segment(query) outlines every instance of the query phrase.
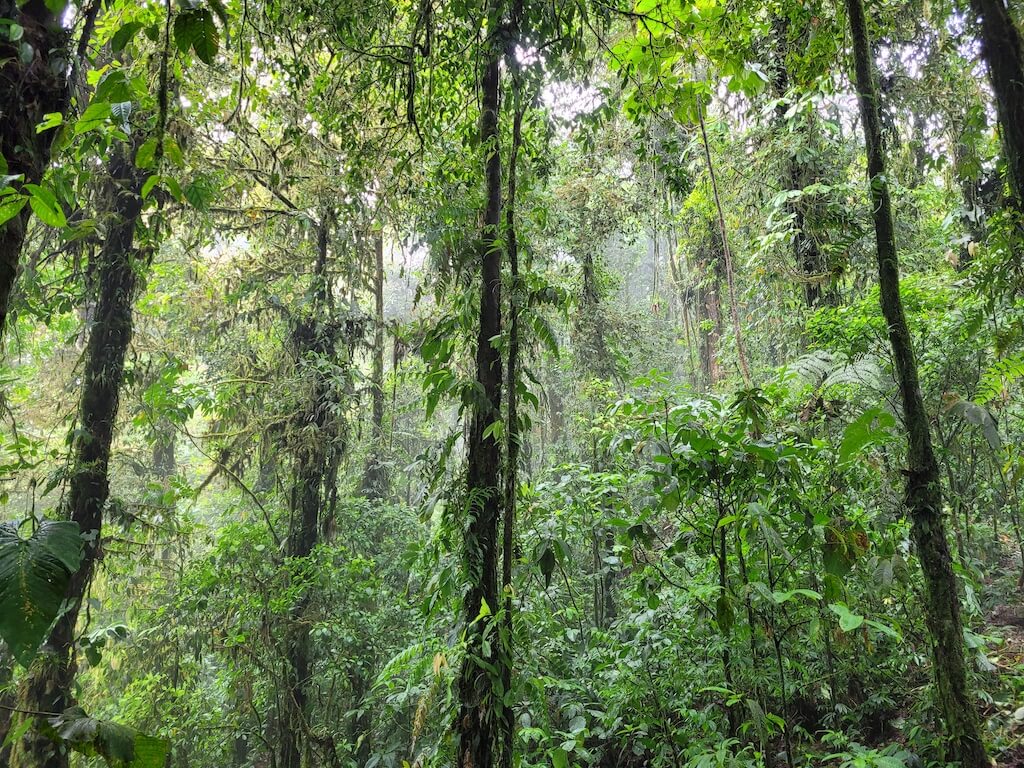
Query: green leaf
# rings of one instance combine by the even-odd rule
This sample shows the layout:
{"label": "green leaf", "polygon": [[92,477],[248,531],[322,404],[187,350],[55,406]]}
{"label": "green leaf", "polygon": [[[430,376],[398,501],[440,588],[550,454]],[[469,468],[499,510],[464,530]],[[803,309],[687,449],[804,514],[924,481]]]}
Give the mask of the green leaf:
{"label": "green leaf", "polygon": [[18,661],[25,666],[29,664],[62,606],[71,574],[78,570],[81,558],[82,542],[78,524],[66,521],[43,521],[28,540],[21,537],[15,523],[0,523],[0,634]]}
{"label": "green leaf", "polygon": [[65,227],[67,223],[66,217],[62,208],[59,204],[53,191],[49,189],[33,184],[26,184],[25,188],[30,194],[30,204],[34,213],[46,224],[55,227]]}
{"label": "green leaf", "polygon": [[34,717],[25,717],[22,721],[10,729],[1,747],[7,747],[19,741],[25,734],[35,723]]}
{"label": "green leaf", "polygon": [[133,109],[132,101],[122,101],[111,104],[111,114],[114,119],[125,132],[130,132],[130,119]]}
{"label": "green leaf", "polygon": [[845,632],[850,632],[855,630],[864,624],[865,619],[863,616],[852,613],[844,603],[833,603],[828,606],[831,611],[839,617],[839,624],[841,629]]}
{"label": "green leaf", "polygon": [[112,37],[110,43],[111,50],[115,53],[119,53],[124,50],[134,37],[144,26],[141,22],[135,21],[124,24]]}
{"label": "green leaf", "polygon": [[109,102],[103,101],[98,102],[94,100],[86,109],[76,122],[74,130],[75,135],[80,135],[96,129],[105,124],[112,114],[112,107]]}
{"label": "green leaf", "polygon": [[170,748],[170,743],[166,740],[143,734],[136,734],[134,758],[129,768],[163,768]]}
{"label": "green leaf", "polygon": [[114,722],[91,717],[80,707],[75,706],[64,711],[61,715],[51,718],[49,722],[57,736],[75,751],[87,756],[101,755],[111,768],[163,768],[170,745],[167,741],[140,733],[129,727]]}
{"label": "green leaf", "polygon": [[64,120],[63,114],[56,112],[52,112],[44,114],[44,120],[36,126],[36,134],[41,133],[54,128],[58,127],[63,124]]}
{"label": "green leaf", "polygon": [[155,163],[157,145],[157,141],[154,137],[143,143],[136,153],[135,163],[138,168],[143,169],[151,168]]}
{"label": "green leaf", "polygon": [[210,10],[202,8],[188,10],[178,14],[174,23],[174,35],[177,46],[184,53],[191,48],[199,59],[208,65],[212,65],[219,49],[219,33]]}
{"label": "green leaf", "polygon": [[143,200],[147,199],[152,191],[159,182],[160,178],[158,174],[154,174],[149,176],[143,185],[140,195]]}
{"label": "green leaf", "polygon": [[895,423],[894,417],[886,411],[874,408],[866,411],[857,419],[846,427],[838,454],[839,463],[844,464],[856,457],[862,450],[870,445],[880,443],[892,436],[889,430]]}
{"label": "green leaf", "polygon": [[550,755],[552,766],[554,768],[568,768],[569,764],[568,753],[563,749],[559,747],[551,750]]}
{"label": "green leaf", "polygon": [[781,604],[786,602],[798,595],[806,597],[813,600],[821,600],[821,595],[815,591],[807,589],[796,589],[788,591],[775,591],[772,593],[773,601],[777,604]]}
{"label": "green leaf", "polygon": [[545,588],[548,588],[556,565],[556,558],[553,549],[546,545],[538,559],[538,563],[545,581]]}
{"label": "green leaf", "polygon": [[15,194],[16,195],[7,195],[0,198],[0,226],[4,225],[8,221],[17,215],[24,207],[28,200],[27,196]]}

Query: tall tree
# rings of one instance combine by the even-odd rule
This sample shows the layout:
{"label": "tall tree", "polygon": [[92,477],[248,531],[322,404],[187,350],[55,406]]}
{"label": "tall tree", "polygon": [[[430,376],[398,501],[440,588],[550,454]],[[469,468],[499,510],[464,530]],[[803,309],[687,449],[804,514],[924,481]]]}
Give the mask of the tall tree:
{"label": "tall tree", "polygon": [[931,641],[935,682],[944,723],[948,758],[966,768],[982,768],[989,765],[967,676],[957,587],[943,517],[939,468],[933,448],[928,417],[920,387],[913,345],[900,294],[900,277],[886,167],[871,44],[862,0],[845,0],[852,38],[856,85],[867,154],[867,169],[875,228],[881,309],[887,325],[908,442],[905,502],[911,518],[912,532],[925,582],[925,618]]}
{"label": "tall tree", "polygon": [[[307,380],[308,394],[293,431],[291,450],[294,473],[287,553],[294,564],[294,575],[304,582],[309,578],[311,566],[308,560],[320,539],[323,510],[335,481],[338,438],[336,411],[336,388],[331,384],[335,373],[329,364],[334,358],[338,325],[332,320],[333,300],[328,266],[333,212],[323,215],[318,227],[316,261],[310,290],[311,308],[308,316],[296,322],[292,334],[299,374]],[[309,763],[304,758],[310,748],[307,704],[313,657],[306,613],[310,602],[310,588],[304,584],[299,598],[292,612],[294,620],[289,626],[286,639],[287,689],[284,693],[284,720],[282,724],[279,766],[283,768],[298,768]]]}
{"label": "tall tree", "polygon": [[463,614],[466,634],[466,657],[459,675],[459,710],[455,727],[457,739],[457,765],[461,768],[491,768],[498,745],[500,717],[495,705],[493,669],[501,664],[496,637],[492,637],[499,605],[498,572],[499,545],[498,528],[502,515],[501,467],[502,455],[500,440],[492,426],[500,420],[503,379],[501,354],[495,342],[501,333],[502,201],[502,165],[499,139],[501,42],[499,38],[503,15],[500,0],[490,0],[487,7],[487,39],[482,48],[480,143],[483,150],[486,199],[480,248],[481,281],[479,323],[476,345],[476,379],[478,387],[473,402],[468,440],[467,519],[463,549],[464,566],[470,583],[464,598]]}
{"label": "tall tree", "polygon": [[372,498],[383,498],[387,492],[387,470],[383,461],[384,433],[384,346],[385,334],[384,291],[385,285],[383,227],[376,226],[373,233],[374,266],[373,281],[374,305],[374,328],[370,380],[372,404],[371,422],[373,443],[367,460],[362,483],[364,492]]}
{"label": "tall tree", "polygon": [[[18,709],[23,712],[62,712],[73,702],[72,689],[77,669],[75,654],[75,633],[80,611],[102,554],[103,511],[109,497],[109,464],[121,389],[124,379],[124,362],[133,331],[133,305],[141,273],[152,249],[140,249],[134,244],[144,204],[140,193],[147,174],[134,166],[128,146],[116,148],[110,163],[106,194],[110,201],[108,234],[98,254],[96,267],[98,298],[86,352],[65,517],[78,524],[85,542],[81,566],[71,579],[66,595],[67,607],[52,628],[41,653],[26,676],[19,692]],[[33,729],[12,750],[11,761],[12,768],[66,768],[69,756]]]}
{"label": "tall tree", "polygon": [[[40,184],[50,163],[50,151],[56,132],[52,130],[37,132],[36,128],[48,113],[64,114],[69,106],[70,36],[62,21],[64,3],[42,0],[0,0],[0,19],[11,20],[12,24],[0,26],[0,176],[15,176],[22,184]],[[0,340],[3,336],[10,307],[10,298],[16,278],[31,211],[24,205],[18,213],[0,226]],[[93,18],[100,3],[92,3]]]}
{"label": "tall tree", "polygon": [[1012,13],[1005,0],[971,0],[970,7],[979,18],[982,53],[987,65],[995,99],[1013,203],[1018,210],[1024,209],[1024,44]]}

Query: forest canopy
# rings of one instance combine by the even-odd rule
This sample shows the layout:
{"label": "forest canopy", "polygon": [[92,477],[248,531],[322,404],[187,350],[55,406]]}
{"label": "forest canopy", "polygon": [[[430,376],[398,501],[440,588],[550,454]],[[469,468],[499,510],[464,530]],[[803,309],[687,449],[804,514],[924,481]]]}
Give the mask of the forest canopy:
{"label": "forest canopy", "polygon": [[976,768],[1024,766],[1024,122],[1024,9],[1017,1],[713,0],[0,0],[0,766],[18,768]]}

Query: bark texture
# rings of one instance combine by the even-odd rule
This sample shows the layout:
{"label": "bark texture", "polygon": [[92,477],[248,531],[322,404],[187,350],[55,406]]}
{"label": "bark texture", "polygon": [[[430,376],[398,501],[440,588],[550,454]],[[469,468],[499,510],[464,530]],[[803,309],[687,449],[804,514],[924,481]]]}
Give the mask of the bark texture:
{"label": "bark texture", "polygon": [[[25,30],[19,41],[10,42],[0,30],[0,153],[8,166],[5,173],[0,164],[0,174],[21,175],[21,183],[40,184],[50,162],[50,150],[56,131],[35,132],[47,113],[66,113],[69,103],[69,36],[62,26],[60,17],[49,10],[43,0],[32,0],[20,6],[15,0],[0,0],[0,18],[12,19]],[[31,210],[26,204],[19,214],[0,227],[0,341],[3,335],[10,309],[11,294],[17,275]]]}
{"label": "bark texture", "polygon": [[371,377],[372,415],[372,427],[373,445],[367,460],[362,484],[364,493],[368,498],[379,499],[386,497],[388,492],[388,473],[384,461],[384,333],[385,327],[384,304],[384,287],[385,279],[383,255],[383,231],[379,227],[374,234],[374,283],[373,287],[375,308]]}
{"label": "bark texture", "polygon": [[1007,166],[1012,200],[1018,212],[1024,205],[1024,43],[1008,7],[1003,0],[971,0],[971,8],[980,20],[980,36],[983,56],[987,65],[995,101]]}
{"label": "bark texture", "polygon": [[933,449],[928,417],[920,388],[915,354],[900,296],[900,280],[878,105],[870,45],[862,0],[846,0],[854,51],[856,83],[867,150],[868,172],[876,235],[881,309],[887,324],[908,439],[906,505],[911,518],[912,532],[925,581],[925,618],[931,642],[937,696],[943,718],[947,759],[966,768],[983,768],[989,765],[967,676],[958,593],[943,517],[939,469]]}
{"label": "bark texture", "polygon": [[[306,406],[302,409],[292,437],[291,453],[294,467],[290,525],[287,546],[288,557],[292,558],[295,577],[301,580],[308,578],[311,565],[307,560],[320,540],[322,510],[333,488],[338,446],[338,432],[335,415],[335,389],[322,362],[334,359],[336,326],[331,317],[333,305],[327,270],[331,216],[325,216],[318,233],[317,256],[311,293],[313,301],[310,316],[297,324],[293,331],[293,342],[300,374],[309,376]],[[311,743],[307,718],[308,685],[311,675],[313,659],[307,615],[311,596],[307,587],[293,609],[286,639],[286,686],[279,761],[280,768],[297,768],[310,762]]]}
{"label": "bark texture", "polygon": [[[493,667],[501,664],[493,631],[494,619],[499,607],[498,568],[499,551],[498,526],[502,516],[501,467],[501,444],[493,432],[485,436],[486,429],[501,418],[502,362],[500,352],[490,340],[501,334],[501,230],[502,190],[499,139],[500,48],[492,42],[483,64],[480,138],[485,155],[486,204],[481,246],[481,292],[476,357],[478,391],[473,405],[468,444],[467,509],[463,558],[469,585],[463,601],[467,649],[458,684],[460,705],[455,727],[457,768],[491,768],[498,745],[499,715],[494,705],[494,679],[478,659]],[[486,602],[491,614],[481,617],[481,609]],[[501,16],[492,9],[491,22],[496,22]],[[490,651],[485,651],[484,636],[488,636]]]}
{"label": "bark texture", "polygon": [[[77,669],[74,647],[75,631],[81,607],[102,554],[102,513],[109,497],[108,468],[124,373],[124,361],[133,333],[133,306],[143,261],[133,243],[143,204],[140,193],[145,174],[137,169],[126,151],[118,151],[111,160],[109,189],[112,213],[107,237],[98,254],[98,301],[85,355],[78,425],[66,515],[79,525],[86,543],[80,568],[72,577],[67,591],[68,609],[57,621],[19,691],[19,710],[60,713],[73,703],[72,690]],[[11,768],[66,768],[69,759],[51,742],[32,729],[12,749]]]}

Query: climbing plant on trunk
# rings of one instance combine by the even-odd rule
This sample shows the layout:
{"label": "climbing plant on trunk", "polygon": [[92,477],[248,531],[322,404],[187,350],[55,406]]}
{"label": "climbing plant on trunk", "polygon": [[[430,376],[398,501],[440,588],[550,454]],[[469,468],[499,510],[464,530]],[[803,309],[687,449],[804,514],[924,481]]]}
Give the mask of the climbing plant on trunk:
{"label": "climbing plant on trunk", "polygon": [[[40,184],[50,162],[50,152],[56,131],[37,131],[36,127],[51,113],[62,115],[68,110],[69,100],[70,35],[61,22],[65,2],[34,0],[24,3],[13,0],[0,0],[0,19],[9,19],[12,23],[0,26],[0,180],[9,177],[21,184]],[[20,209],[4,223],[0,223],[0,340],[3,336],[10,307],[10,300],[32,211],[23,197],[18,204],[12,198],[1,198],[9,205],[21,205]],[[0,222],[5,217],[0,206]],[[2,181],[0,189],[9,185]]]}
{"label": "climbing plant on trunk", "polygon": [[943,518],[939,467],[935,456],[911,337],[901,300],[899,270],[876,87],[870,43],[862,0],[845,0],[852,38],[856,85],[867,152],[867,168],[875,227],[881,310],[887,325],[907,436],[906,505],[911,518],[912,532],[925,582],[925,618],[931,642],[936,688],[945,726],[945,739],[949,758],[965,768],[980,768],[989,765],[967,676],[957,586]]}
{"label": "climbing plant on trunk", "polygon": [[[19,711],[61,713],[73,703],[72,690],[77,669],[75,654],[75,630],[83,602],[102,556],[103,511],[109,497],[108,469],[125,369],[125,358],[133,333],[133,305],[141,274],[153,251],[138,248],[135,241],[144,203],[140,193],[147,174],[134,166],[128,146],[117,147],[110,162],[107,192],[110,203],[108,234],[96,258],[97,298],[95,314],[86,350],[65,517],[78,524],[85,543],[80,567],[72,576],[66,594],[67,608],[51,630],[42,651],[22,683],[18,701]],[[58,751],[54,744],[36,731],[29,731],[12,751],[11,764],[17,768],[61,768],[67,765],[67,755]]]}
{"label": "climbing plant on trunk", "polygon": [[457,764],[462,768],[491,768],[497,746],[500,718],[495,698],[495,680],[503,677],[493,672],[501,664],[494,620],[499,608],[498,569],[499,548],[498,527],[502,509],[501,475],[502,455],[499,429],[503,383],[502,360],[496,341],[501,333],[501,279],[502,249],[501,234],[502,188],[499,137],[500,63],[503,52],[495,34],[502,24],[501,4],[494,0],[487,6],[487,31],[492,37],[482,48],[480,143],[483,150],[486,199],[480,249],[480,304],[476,351],[476,382],[469,431],[466,512],[468,516],[463,547],[464,568],[469,582],[463,605],[466,639],[466,656],[459,677],[459,709],[455,726],[457,741]]}

